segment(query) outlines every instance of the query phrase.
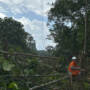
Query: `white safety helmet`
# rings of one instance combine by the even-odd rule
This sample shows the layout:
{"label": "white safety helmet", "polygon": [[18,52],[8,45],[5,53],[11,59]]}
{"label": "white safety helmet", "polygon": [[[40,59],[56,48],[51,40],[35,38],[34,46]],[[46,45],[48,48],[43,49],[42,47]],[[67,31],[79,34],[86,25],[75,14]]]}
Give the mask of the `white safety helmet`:
{"label": "white safety helmet", "polygon": [[72,58],[72,60],[76,60],[77,59],[74,55]]}

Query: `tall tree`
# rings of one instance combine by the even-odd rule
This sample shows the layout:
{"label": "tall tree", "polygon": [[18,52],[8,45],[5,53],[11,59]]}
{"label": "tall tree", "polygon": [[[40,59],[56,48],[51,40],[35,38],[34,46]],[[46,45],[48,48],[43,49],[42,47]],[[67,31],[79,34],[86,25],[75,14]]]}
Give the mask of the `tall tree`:
{"label": "tall tree", "polygon": [[[25,32],[23,25],[19,22],[13,19],[14,18],[8,18],[6,17],[3,19],[0,18],[0,43],[4,51],[5,49],[6,51],[10,48],[16,48],[14,47],[18,48],[18,47],[22,49],[22,50],[26,50],[28,49],[26,48],[31,49],[30,47],[33,45],[29,42],[32,42],[33,41],[33,37],[29,34],[30,33]],[[32,39],[27,40],[29,39],[27,38],[29,38],[32,37]],[[29,43],[29,47],[28,45]]]}
{"label": "tall tree", "polygon": [[[56,1],[53,5],[53,6],[50,10],[48,14],[48,18],[49,20],[48,24],[50,28],[51,34],[52,35],[54,39],[57,44],[56,49],[56,55],[67,55],[65,56],[77,55],[83,50],[84,42],[85,26],[85,22],[86,6],[86,0],[56,0]],[[87,17],[89,17],[90,11],[90,1],[88,0],[87,0],[88,4],[87,2]],[[89,20],[87,21],[88,25],[88,30],[90,26],[90,21]]]}

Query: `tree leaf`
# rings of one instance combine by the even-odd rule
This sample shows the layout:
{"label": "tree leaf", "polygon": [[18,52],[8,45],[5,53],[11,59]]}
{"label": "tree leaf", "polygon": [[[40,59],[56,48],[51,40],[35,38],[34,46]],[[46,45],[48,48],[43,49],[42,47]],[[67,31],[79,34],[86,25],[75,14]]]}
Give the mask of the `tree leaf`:
{"label": "tree leaf", "polygon": [[11,64],[7,61],[5,61],[5,63],[4,61],[2,65],[3,69],[3,70],[7,71],[11,71],[12,69],[15,65],[13,64]]}

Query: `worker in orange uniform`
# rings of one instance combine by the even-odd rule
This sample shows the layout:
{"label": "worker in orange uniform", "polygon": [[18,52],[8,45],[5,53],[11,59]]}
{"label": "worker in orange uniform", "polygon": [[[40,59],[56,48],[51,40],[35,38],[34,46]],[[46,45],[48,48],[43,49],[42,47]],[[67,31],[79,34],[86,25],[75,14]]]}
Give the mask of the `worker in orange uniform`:
{"label": "worker in orange uniform", "polygon": [[68,69],[71,80],[75,80],[76,77],[80,76],[80,68],[77,64],[77,59],[74,55],[74,57],[72,57],[72,60],[69,65]]}
{"label": "worker in orange uniform", "polygon": [[[77,82],[80,87],[81,85],[84,86],[82,82],[81,84],[82,80],[82,74],[81,76],[82,72],[85,72],[85,69],[81,69],[80,66],[77,65],[77,59],[74,55],[74,57],[72,57],[72,61],[70,63],[68,68],[70,79],[70,87],[71,89],[69,90],[73,90],[73,85],[75,85],[77,86]],[[85,89],[80,89],[83,90]],[[74,80],[74,84],[73,83]],[[80,84],[79,82],[80,80]]]}

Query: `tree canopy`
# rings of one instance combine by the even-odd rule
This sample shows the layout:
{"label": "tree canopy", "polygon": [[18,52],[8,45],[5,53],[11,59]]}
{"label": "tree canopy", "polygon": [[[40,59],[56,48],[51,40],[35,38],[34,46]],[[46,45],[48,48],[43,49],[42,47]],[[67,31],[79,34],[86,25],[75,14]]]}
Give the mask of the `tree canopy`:
{"label": "tree canopy", "polygon": [[[30,33],[26,32],[25,33],[24,27],[21,23],[17,21],[12,18],[5,17],[4,19],[0,18],[0,50],[4,50],[9,53],[1,52],[0,53],[0,89],[5,90],[29,90],[33,88],[35,88],[38,90],[54,90],[59,89],[57,90],[62,90],[70,89],[69,80],[70,79],[64,79],[66,80],[62,79],[67,76],[67,70],[69,62],[70,59],[72,55],[74,55],[78,56],[84,49],[84,42],[86,45],[86,51],[89,52],[90,50],[90,29],[89,31],[90,25],[90,0],[87,0],[87,4],[84,0],[57,0],[52,4],[52,8],[50,10],[48,14],[48,26],[51,33],[49,36],[49,39],[53,39],[56,44],[56,48],[51,46],[46,47],[46,50],[36,50],[36,44],[34,39]],[[84,78],[82,78],[82,83],[81,81],[79,82],[83,84],[81,87],[81,84],[77,85],[77,88],[82,90],[88,90],[89,87],[90,89],[90,83],[87,78],[90,78],[90,74],[89,72],[84,81]],[[87,59],[83,58],[84,62],[83,63],[87,69],[87,71],[90,71],[90,66],[88,62],[89,61],[88,57]],[[85,28],[87,29],[86,38],[86,44],[85,41]],[[82,62],[81,60],[80,62],[81,68],[83,67]],[[60,81],[57,84],[56,81]],[[81,89],[82,87],[86,87],[82,89]],[[34,57],[34,56],[39,56],[38,57]],[[58,56],[57,58],[54,56]],[[75,90],[76,88],[74,84]],[[30,57],[29,55],[30,52]],[[34,55],[37,54],[38,54],[38,55]]]}
{"label": "tree canopy", "polygon": [[[85,16],[87,12],[87,16],[89,19],[90,15],[90,1],[88,0],[87,1],[87,7],[86,5],[86,1],[84,0],[56,0],[56,1],[52,6],[52,7],[49,12],[48,14],[48,18],[49,20],[48,25],[55,42],[56,42],[57,45],[55,51],[57,52],[54,54],[61,56],[59,55],[64,55],[68,56],[77,55],[83,50],[84,42],[85,26]],[[87,22],[88,28],[87,32],[88,31],[89,31],[90,26],[90,22],[88,18]]]}
{"label": "tree canopy", "polygon": [[[0,44],[4,51],[5,50],[9,50],[11,48],[15,48],[13,49],[17,48],[21,48],[23,52],[24,49],[24,51],[27,50],[29,52],[31,49],[33,51],[33,48],[35,49],[36,49],[35,45],[35,41],[31,35],[32,34],[30,34],[27,32],[25,32],[23,24],[21,24],[21,23],[17,21],[12,18],[8,18],[6,17],[3,19],[0,18]],[[32,49],[32,45],[33,47]]]}

